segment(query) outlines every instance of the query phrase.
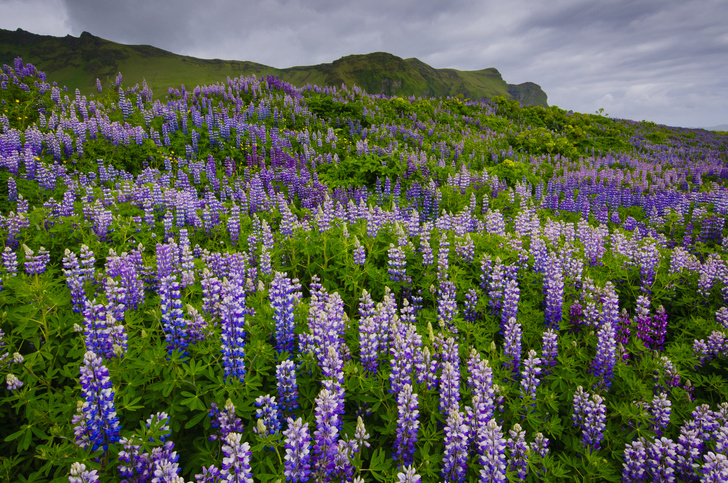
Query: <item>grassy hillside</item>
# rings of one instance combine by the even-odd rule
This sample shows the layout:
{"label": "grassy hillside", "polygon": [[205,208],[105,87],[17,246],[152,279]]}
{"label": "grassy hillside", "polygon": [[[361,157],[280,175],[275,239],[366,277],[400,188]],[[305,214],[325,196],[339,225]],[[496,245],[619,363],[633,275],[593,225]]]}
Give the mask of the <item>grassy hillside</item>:
{"label": "grassy hillside", "polygon": [[21,30],[12,31],[0,29],[0,63],[12,65],[14,58],[19,56],[46,72],[61,85],[65,85],[73,92],[77,87],[84,95],[93,92],[97,78],[108,85],[120,71],[123,75],[125,85],[141,84],[144,79],[157,96],[166,94],[168,87],[183,84],[190,87],[223,81],[228,77],[272,74],[296,86],[303,86],[307,84],[339,86],[343,83],[350,86],[357,85],[368,93],[396,96],[454,96],[459,94],[474,99],[502,96],[530,105],[547,106],[547,96],[538,85],[531,83],[516,85],[507,84],[495,68],[472,71],[460,71],[453,69],[436,69],[414,58],[404,59],[384,52],[347,56],[328,64],[280,69],[251,62],[213,59],[209,60],[179,55],[147,45],[125,45],[105,40],[84,31],[80,37],[58,37],[38,35]]}

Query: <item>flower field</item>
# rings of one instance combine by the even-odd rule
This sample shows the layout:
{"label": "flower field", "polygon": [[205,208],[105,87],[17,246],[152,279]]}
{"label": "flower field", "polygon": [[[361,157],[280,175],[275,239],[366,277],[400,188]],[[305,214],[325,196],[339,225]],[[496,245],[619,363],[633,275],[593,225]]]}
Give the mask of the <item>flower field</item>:
{"label": "flower field", "polygon": [[728,481],[728,135],[523,105],[506,99],[398,98],[367,94],[355,87],[294,87],[274,77],[228,79],[217,84],[152,93],[146,85],[125,86],[121,75],[89,96],[67,90],[18,58],[0,74],[0,378],[0,481],[277,482]]}

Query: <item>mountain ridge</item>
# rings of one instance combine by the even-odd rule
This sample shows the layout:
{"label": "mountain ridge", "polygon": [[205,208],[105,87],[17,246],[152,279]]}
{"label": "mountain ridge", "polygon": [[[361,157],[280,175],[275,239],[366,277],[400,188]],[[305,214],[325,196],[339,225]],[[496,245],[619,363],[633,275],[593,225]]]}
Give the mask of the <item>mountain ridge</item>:
{"label": "mountain ridge", "polygon": [[121,72],[126,86],[144,82],[158,95],[166,93],[168,88],[181,85],[191,86],[209,84],[224,81],[227,76],[236,77],[243,75],[275,75],[287,82],[300,87],[310,83],[325,86],[356,85],[370,94],[431,97],[460,95],[475,99],[502,96],[529,105],[548,106],[546,93],[536,83],[507,84],[497,69],[493,67],[472,71],[462,71],[454,69],[436,69],[416,58],[404,59],[387,52],[347,55],[330,63],[282,68],[277,68],[248,61],[197,58],[173,53],[150,45],[130,45],[113,42],[84,31],[78,38],[68,35],[61,37],[34,34],[21,29],[15,31],[0,29],[0,63],[11,65],[15,57],[21,56],[24,62],[32,64],[72,91],[77,88],[83,93],[92,93],[96,87],[96,78],[109,83]]}

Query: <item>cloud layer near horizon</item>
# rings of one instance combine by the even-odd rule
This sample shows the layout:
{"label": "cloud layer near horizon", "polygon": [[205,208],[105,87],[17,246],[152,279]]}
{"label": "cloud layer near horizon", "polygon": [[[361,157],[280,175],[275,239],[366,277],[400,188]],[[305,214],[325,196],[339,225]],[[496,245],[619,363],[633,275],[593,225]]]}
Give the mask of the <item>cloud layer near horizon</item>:
{"label": "cloud layer near horizon", "polygon": [[277,67],[326,63],[350,54],[386,51],[404,58],[416,57],[434,67],[467,70],[497,67],[508,83],[536,82],[547,92],[550,104],[581,112],[593,112],[600,108],[615,117],[692,127],[707,127],[728,122],[728,3],[720,0],[610,0],[596,3],[586,0],[554,0],[547,2],[516,0],[509,2],[466,0],[275,0],[254,1],[222,0],[164,2],[157,0],[0,0],[0,28],[11,29],[21,28],[39,34],[79,36],[82,30],[116,42],[153,45],[173,52],[204,58],[247,60]]}

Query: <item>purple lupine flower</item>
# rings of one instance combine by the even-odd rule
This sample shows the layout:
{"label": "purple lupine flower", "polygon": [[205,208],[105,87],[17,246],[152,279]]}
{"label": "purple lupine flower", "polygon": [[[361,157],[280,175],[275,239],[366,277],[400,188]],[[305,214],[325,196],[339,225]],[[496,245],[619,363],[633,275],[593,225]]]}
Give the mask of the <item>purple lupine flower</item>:
{"label": "purple lupine flower", "polygon": [[705,448],[705,442],[701,437],[697,429],[691,429],[686,426],[681,426],[677,443],[676,454],[676,468],[678,475],[686,481],[695,480],[696,475],[695,470],[699,465],[699,461]]}
{"label": "purple lupine flower", "polygon": [[442,365],[442,371],[440,381],[440,410],[445,413],[449,412],[450,408],[458,406],[460,398],[459,381],[460,377],[458,364],[457,366],[449,361],[445,361]]}
{"label": "purple lupine flower", "polygon": [[395,333],[394,342],[390,351],[392,356],[390,378],[390,392],[395,393],[399,393],[402,387],[406,384],[412,384],[412,372],[414,361],[414,355],[416,348],[422,346],[421,337],[416,333],[416,329],[412,324],[407,324],[405,330],[405,334]]}
{"label": "purple lupine flower", "polygon": [[657,248],[655,241],[651,239],[646,239],[640,249],[635,252],[641,275],[641,290],[647,293],[651,293],[651,288],[654,283],[656,270],[660,260],[660,254]]}
{"label": "purple lupine flower", "polygon": [[253,431],[263,437],[276,434],[280,431],[280,415],[275,397],[268,395],[260,396],[255,400],[256,412],[256,417],[258,422],[257,426]]}
{"label": "purple lupine flower", "polygon": [[528,397],[532,398],[535,404],[537,386],[540,384],[539,377],[541,373],[541,369],[539,366],[541,363],[541,359],[536,356],[536,350],[529,350],[527,359],[524,362],[520,385],[521,389],[521,397],[524,398]]}
{"label": "purple lupine flower", "polygon": [[353,254],[355,264],[361,266],[365,264],[366,259],[366,255],[365,246],[361,245],[357,237],[355,235],[354,240],[355,246]]}
{"label": "purple lupine flower", "polygon": [[443,232],[440,240],[438,254],[438,268],[437,277],[440,282],[442,282],[448,279],[449,261],[450,244],[447,238],[447,233]]}
{"label": "purple lupine flower", "polygon": [[359,336],[360,356],[360,360],[367,374],[376,374],[378,369],[379,338],[378,337],[378,317],[375,315],[370,315],[360,319]]}
{"label": "purple lupine flower", "polygon": [[17,275],[18,266],[17,255],[9,246],[5,246],[2,256],[3,265],[5,269],[8,276],[13,276]]}
{"label": "purple lupine flower", "polygon": [[578,427],[583,431],[582,440],[582,444],[591,451],[598,450],[603,436],[603,432],[606,427],[605,423],[606,419],[606,407],[603,403],[603,398],[597,394],[591,394],[584,392],[582,386],[578,386],[574,395],[573,410],[573,416],[574,426]]}
{"label": "purple lupine flower", "polygon": [[311,441],[308,423],[304,423],[302,417],[295,420],[289,417],[287,420],[288,428],[282,432],[286,441],[285,445],[286,453],[284,459],[285,468],[284,473],[287,481],[295,483],[308,481],[311,475]]}
{"label": "purple lupine flower", "polygon": [[285,413],[292,413],[298,406],[298,388],[296,380],[296,373],[295,364],[290,360],[284,360],[276,366],[276,373],[277,385],[281,409]]}
{"label": "purple lupine flower", "polygon": [[508,470],[516,472],[517,481],[524,481],[528,473],[528,458],[529,448],[525,440],[525,432],[517,422],[509,432],[510,437],[508,438],[506,443],[509,456],[508,461]]}
{"label": "purple lupine flower", "polygon": [[652,425],[651,429],[655,432],[658,437],[662,435],[663,430],[666,429],[670,421],[671,409],[671,401],[667,397],[666,393],[663,392],[654,396],[650,409]]}
{"label": "purple lupine flower", "polygon": [[253,483],[252,473],[250,466],[250,459],[251,453],[249,444],[246,442],[241,442],[242,433],[234,432],[227,435],[222,446],[223,456],[222,467],[220,473],[223,482],[238,483]]}
{"label": "purple lupine flower", "polygon": [[25,261],[24,265],[26,274],[31,275],[38,275],[43,273],[46,271],[46,267],[50,260],[50,255],[48,250],[41,246],[36,255],[30,248],[23,244],[22,247],[25,253]]}
{"label": "purple lupine flower", "polygon": [[187,322],[184,318],[180,292],[180,286],[176,276],[166,276],[161,278],[159,288],[159,293],[161,300],[161,319],[167,345],[167,350],[170,355],[178,351],[182,357],[189,357],[187,350],[189,344],[188,337]]}
{"label": "purple lupine flower", "polygon": [[337,443],[339,432],[339,419],[337,398],[329,389],[323,388],[316,399],[316,422],[317,428],[314,434],[314,478],[318,481],[329,481],[331,476],[330,473],[335,467],[335,459],[337,451]]}
{"label": "purple lupine flower", "polygon": [[95,353],[101,357],[109,359],[114,357],[114,340],[112,336],[114,318],[109,319],[106,307],[101,304],[96,304],[95,300],[87,304],[83,312],[85,329],[84,330],[86,349]]}
{"label": "purple lupine flower", "polygon": [[557,255],[552,253],[549,256],[545,269],[544,277],[545,309],[545,321],[547,326],[558,330],[562,317],[564,292],[563,269]]}
{"label": "purple lupine flower", "polygon": [[444,443],[445,447],[442,474],[445,480],[449,482],[460,482],[464,481],[467,470],[468,444],[470,429],[464,420],[463,415],[456,402],[455,406],[450,406],[445,428],[445,439]]}
{"label": "purple lupine flower", "polygon": [[645,481],[647,472],[646,470],[647,464],[647,451],[644,438],[640,438],[626,445],[624,455],[624,459],[622,477],[622,481],[626,483],[641,482]]}
{"label": "purple lupine flower", "polygon": [[66,248],[63,260],[63,273],[67,281],[67,285],[71,291],[71,299],[74,312],[79,313],[84,309],[88,300],[84,288],[84,279],[78,259],[76,254]]}
{"label": "purple lupine flower", "polygon": [[79,406],[73,420],[75,427],[76,441],[78,445],[85,449],[89,446],[93,452],[100,447],[107,451],[110,444],[118,442],[120,427],[114,404],[114,392],[107,368],[102,363],[102,359],[92,351],[87,351],[84,357],[84,361],[80,368],[81,375],[80,379],[84,400]]}
{"label": "purple lupine flower", "polygon": [[438,319],[439,323],[442,328],[448,328],[452,333],[457,333],[457,328],[452,322],[457,314],[457,303],[456,298],[457,290],[455,284],[451,281],[442,281],[440,284],[438,300]]}
{"label": "purple lupine flower", "polygon": [[473,419],[473,431],[474,435],[479,435],[485,428],[488,422],[494,417],[495,403],[496,396],[493,384],[493,370],[488,366],[488,361],[481,358],[479,353],[473,348],[468,361],[468,384],[471,389],[472,397]]}
{"label": "purple lupine flower", "polygon": [[279,353],[284,351],[291,352],[294,350],[295,330],[294,311],[295,307],[300,300],[302,295],[300,291],[301,287],[296,278],[292,280],[288,278],[281,272],[276,272],[269,289],[269,297],[271,305],[274,310],[274,321],[276,329],[276,349]]}
{"label": "purple lupine flower", "polygon": [[726,307],[721,307],[715,314],[715,318],[716,320],[723,328],[724,329],[728,330],[728,308]]}
{"label": "purple lupine flower", "polygon": [[648,474],[651,474],[653,481],[667,482],[671,482],[675,481],[675,469],[677,453],[677,445],[671,440],[665,437],[661,437],[647,446],[647,462]]}
{"label": "purple lupine flower", "polygon": [[549,454],[549,450],[548,446],[550,441],[549,439],[544,437],[542,433],[538,432],[540,433],[536,433],[534,440],[530,445],[531,451],[535,454],[539,455],[541,458],[545,458]]}
{"label": "purple lupine flower", "polygon": [[520,296],[520,291],[517,280],[511,279],[505,283],[505,287],[503,301],[503,305],[501,313],[501,333],[503,331],[510,318],[517,318],[518,312],[518,307]]}
{"label": "purple lupine flower", "polygon": [[98,474],[98,470],[93,470],[87,471],[85,465],[78,462],[74,462],[71,466],[69,479],[69,483],[94,483],[99,481]]}
{"label": "purple lupine flower", "polygon": [[432,247],[430,245],[429,240],[423,232],[420,236],[421,241],[420,244],[420,251],[422,255],[422,266],[428,267],[434,263],[434,255]]}
{"label": "purple lupine flower", "polygon": [[479,314],[477,310],[478,300],[479,299],[478,294],[476,290],[471,287],[465,295],[465,301],[464,320],[471,322],[475,322],[478,318]]}
{"label": "purple lupine flower", "polygon": [[394,459],[398,460],[400,465],[412,465],[414,460],[415,445],[419,426],[418,415],[418,395],[413,390],[411,384],[405,384],[399,392],[397,397],[398,407],[397,436],[394,445]]}
{"label": "purple lupine flower", "polygon": [[505,328],[505,332],[504,355],[506,359],[504,366],[509,368],[514,376],[518,374],[520,366],[522,348],[521,347],[522,330],[521,325],[515,318],[510,318]]}
{"label": "purple lupine flower", "polygon": [[611,385],[616,358],[616,346],[615,331],[611,322],[606,322],[600,329],[598,333],[597,353],[591,365],[591,371],[594,376],[599,379],[597,385],[608,390]]}
{"label": "purple lupine flower", "polygon": [[710,451],[705,455],[705,462],[700,469],[701,475],[701,482],[710,483],[716,483],[728,481],[728,457],[727,455]]}
{"label": "purple lupine flower", "polygon": [[551,374],[551,368],[556,365],[558,353],[558,332],[550,328],[543,332],[542,341],[542,348],[541,359],[543,368],[542,372],[544,376]]}
{"label": "purple lupine flower", "polygon": [[394,244],[390,244],[390,247],[388,251],[388,271],[391,281],[399,281],[403,282],[407,281],[406,266],[406,255],[403,247],[399,246],[395,247]]}
{"label": "purple lupine flower", "polygon": [[211,419],[211,428],[218,431],[208,437],[209,441],[224,440],[230,433],[235,432],[242,433],[244,429],[242,424],[242,420],[235,415],[236,408],[229,398],[221,411],[215,402],[211,404],[211,408],[208,414]]}
{"label": "purple lupine flower", "polygon": [[18,377],[11,373],[8,373],[6,377],[6,386],[8,390],[13,391],[17,390],[23,386],[23,383]]}
{"label": "purple lupine flower", "polygon": [[416,473],[416,469],[412,465],[403,467],[401,471],[397,475],[397,483],[421,483],[421,476]]}
{"label": "purple lupine flower", "polygon": [[245,345],[245,317],[248,313],[245,304],[246,299],[243,289],[236,280],[230,282],[226,280],[223,284],[222,314],[221,321],[222,330],[221,339],[221,351],[223,355],[223,361],[226,383],[233,378],[242,382],[246,372],[244,359],[245,355],[244,349]]}
{"label": "purple lupine flower", "polygon": [[495,419],[491,419],[481,434],[478,435],[478,440],[480,460],[483,467],[480,471],[480,481],[484,483],[504,483],[508,481],[506,475],[506,456],[505,452],[507,444],[502,432],[502,429]]}

